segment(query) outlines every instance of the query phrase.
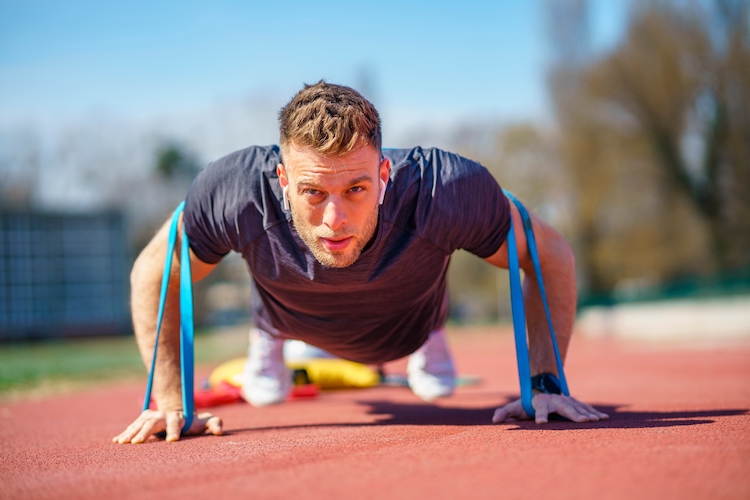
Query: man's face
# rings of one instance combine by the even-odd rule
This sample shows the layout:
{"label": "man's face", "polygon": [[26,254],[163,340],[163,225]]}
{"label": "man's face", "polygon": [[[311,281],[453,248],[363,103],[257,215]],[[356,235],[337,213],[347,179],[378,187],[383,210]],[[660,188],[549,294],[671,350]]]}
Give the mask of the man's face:
{"label": "man's face", "polygon": [[336,157],[324,157],[307,147],[302,147],[291,144],[285,153],[284,164],[280,164],[277,169],[282,189],[286,188],[294,225],[297,232],[319,262],[327,267],[342,268],[352,265],[359,257],[363,249],[374,235],[378,218],[378,202],[381,188],[379,180],[388,181],[390,165],[389,160],[381,160],[379,153],[372,147],[368,145],[344,156]]}
{"label": "man's face", "polygon": [[364,248],[373,236],[378,224],[378,201],[380,194],[380,179],[387,183],[390,166],[389,159],[381,160],[379,153],[371,146],[365,146],[344,156],[332,157],[322,156],[308,147],[291,144],[284,157],[284,164],[276,167],[282,189],[288,188],[287,195],[292,212],[292,221],[297,232],[318,261],[325,266],[339,268],[351,266],[358,259]]}

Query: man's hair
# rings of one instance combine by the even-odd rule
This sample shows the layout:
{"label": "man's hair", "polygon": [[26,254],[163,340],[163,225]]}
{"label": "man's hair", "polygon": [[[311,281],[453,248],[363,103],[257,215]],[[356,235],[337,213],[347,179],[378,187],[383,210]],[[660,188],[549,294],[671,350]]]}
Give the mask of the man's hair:
{"label": "man's hair", "polygon": [[315,84],[304,86],[279,113],[280,131],[280,145],[282,158],[291,144],[311,148],[319,154],[326,156],[339,156],[347,154],[369,144],[380,154],[382,144],[381,125],[378,113],[374,106],[359,93],[352,88],[340,85],[331,84],[322,80]]}

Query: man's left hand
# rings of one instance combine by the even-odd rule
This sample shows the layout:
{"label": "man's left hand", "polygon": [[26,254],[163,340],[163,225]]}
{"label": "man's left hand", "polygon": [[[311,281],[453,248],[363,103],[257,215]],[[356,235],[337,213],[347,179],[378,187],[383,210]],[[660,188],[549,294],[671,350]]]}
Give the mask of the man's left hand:
{"label": "man's left hand", "polygon": [[[575,422],[584,422],[597,421],[609,418],[607,414],[599,411],[587,404],[578,401],[572,397],[561,395],[540,393],[532,396],[532,405],[535,411],[535,420],[537,424],[543,424],[548,422],[549,413],[556,413]],[[492,419],[493,423],[501,423],[507,420],[527,420],[531,418],[524,410],[520,400],[516,400],[496,410]]]}

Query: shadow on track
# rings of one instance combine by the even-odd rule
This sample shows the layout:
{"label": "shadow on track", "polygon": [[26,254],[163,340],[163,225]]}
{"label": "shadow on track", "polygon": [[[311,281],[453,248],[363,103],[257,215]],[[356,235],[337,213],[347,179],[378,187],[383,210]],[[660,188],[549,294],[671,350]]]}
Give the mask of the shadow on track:
{"label": "shadow on track", "polygon": [[[497,406],[478,408],[462,408],[439,406],[434,406],[427,404],[406,404],[387,401],[360,401],[361,405],[369,407],[366,413],[380,418],[375,422],[367,423],[326,423],[283,426],[273,426],[231,430],[226,435],[255,431],[323,427],[363,427],[397,425],[408,425],[431,426],[437,425],[460,426],[489,426],[494,412]],[[564,421],[551,421],[547,424],[540,426],[531,421],[511,421],[496,425],[515,426],[507,430],[529,430],[552,431],[574,429],[578,430],[611,428],[618,429],[676,427],[709,424],[715,422],[715,418],[746,415],[750,409],[740,409],[689,411],[655,412],[621,411],[627,405],[593,405],[611,416],[609,419],[596,422],[579,423]]]}
{"label": "shadow on track", "polygon": [[537,426],[534,422],[526,421],[506,422],[517,426],[509,430],[528,430],[537,429],[541,430],[592,429],[604,429],[609,428],[618,429],[655,428],[689,426],[715,423],[715,418],[722,417],[746,415],[750,410],[744,409],[711,410],[697,411],[667,411],[663,412],[653,411],[626,411],[620,410],[628,405],[599,405],[595,404],[592,406],[610,415],[609,419],[596,422],[579,423],[556,421],[551,421],[543,426]]}

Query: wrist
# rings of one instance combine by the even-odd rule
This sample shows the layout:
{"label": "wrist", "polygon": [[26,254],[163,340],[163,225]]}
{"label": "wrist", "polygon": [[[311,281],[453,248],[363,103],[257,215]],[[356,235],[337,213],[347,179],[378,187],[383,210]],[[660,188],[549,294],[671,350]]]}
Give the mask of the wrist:
{"label": "wrist", "polygon": [[553,373],[545,372],[531,377],[532,392],[535,394],[562,394],[561,385],[558,378]]}
{"label": "wrist", "polygon": [[183,402],[180,394],[176,397],[172,396],[161,397],[157,396],[154,397],[154,402],[158,410],[166,412],[175,411],[183,411]]}

